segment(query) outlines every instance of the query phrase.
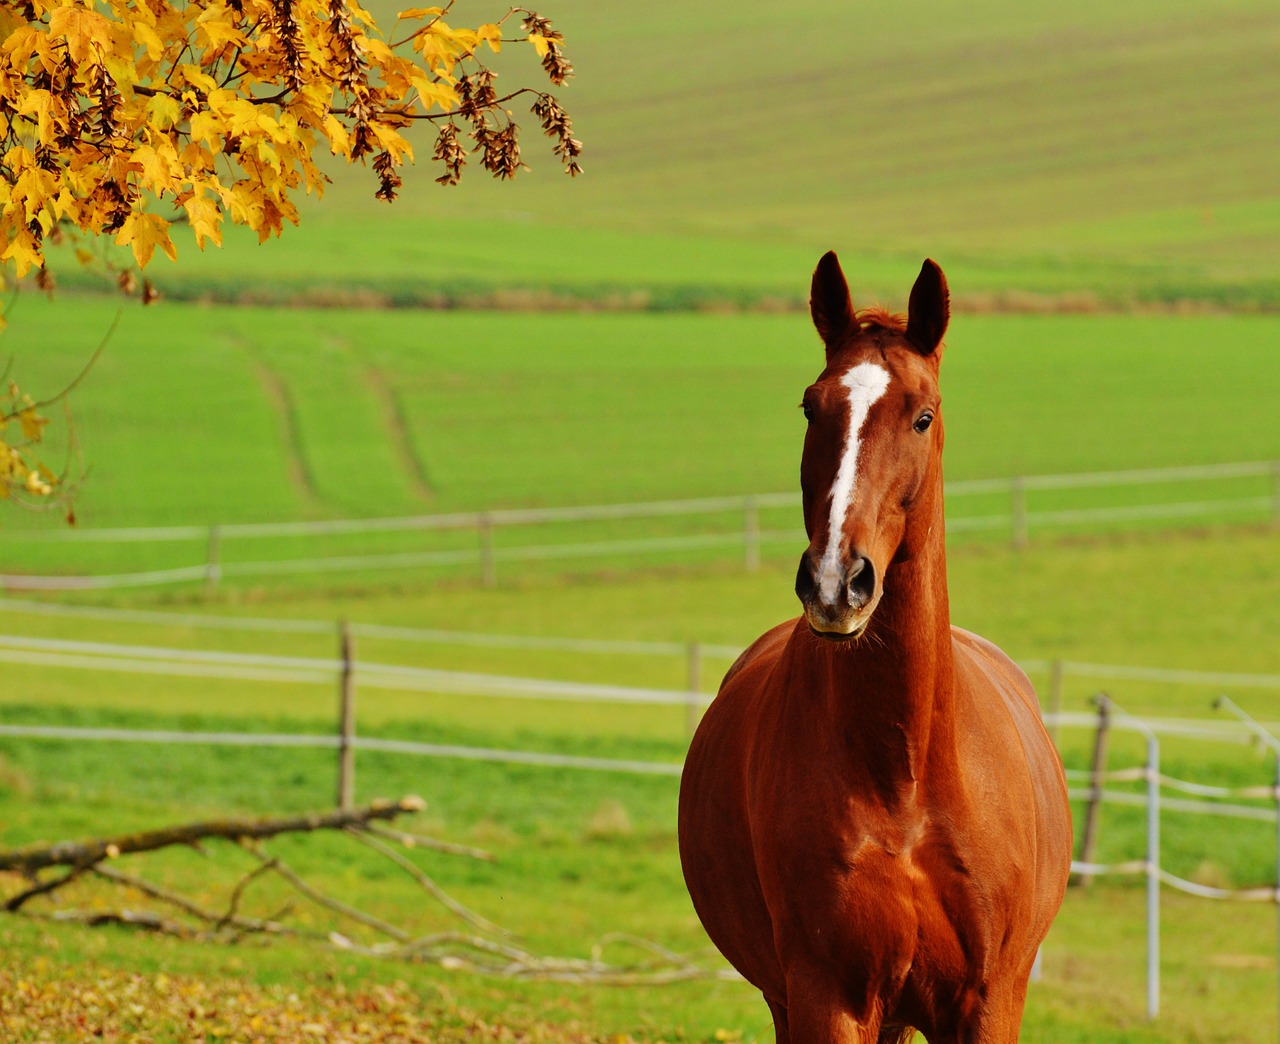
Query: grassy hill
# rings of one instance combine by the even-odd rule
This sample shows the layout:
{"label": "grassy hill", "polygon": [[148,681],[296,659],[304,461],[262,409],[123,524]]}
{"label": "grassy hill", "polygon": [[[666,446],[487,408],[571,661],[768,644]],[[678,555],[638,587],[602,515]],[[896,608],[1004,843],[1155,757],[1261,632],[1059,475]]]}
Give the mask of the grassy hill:
{"label": "grassy hill", "polygon": [[[559,0],[547,10],[566,31],[578,77],[562,94],[587,145],[585,176],[569,183],[531,126],[523,139],[531,171],[503,186],[474,170],[457,190],[441,190],[427,165],[408,173],[403,198],[392,207],[375,203],[370,171],[340,171],[324,202],[306,208],[303,225],[264,249],[238,236],[222,252],[185,250],[179,266],[154,271],[169,292],[263,299],[300,293],[328,300],[469,301],[513,287],[655,307],[802,297],[814,255],[832,246],[859,257],[867,294],[897,293],[900,266],[934,255],[950,272],[958,300],[978,306],[1026,305],[1026,293],[1067,299],[1072,306],[1190,299],[1245,306],[1280,304],[1280,142],[1273,130],[1280,117],[1280,11],[1267,0],[1119,4],[1027,5],[1005,0],[859,7],[826,0],[791,7]],[[540,72],[515,54],[502,82],[536,82]],[[487,17],[488,6],[473,1],[457,11],[458,20]],[[425,133],[416,142],[424,163],[433,143]]]}

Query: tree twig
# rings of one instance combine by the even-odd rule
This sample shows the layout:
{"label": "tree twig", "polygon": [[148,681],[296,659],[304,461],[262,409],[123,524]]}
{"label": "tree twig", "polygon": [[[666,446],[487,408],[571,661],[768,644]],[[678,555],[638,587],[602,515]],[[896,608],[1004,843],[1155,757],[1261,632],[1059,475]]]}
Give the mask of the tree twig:
{"label": "tree twig", "polygon": [[504,930],[448,895],[420,868],[401,853],[377,838],[368,836],[365,832],[357,828],[347,828],[346,832],[360,842],[399,865],[430,895],[453,913],[479,930],[497,935],[507,934]]}
{"label": "tree twig", "polygon": [[271,868],[305,896],[320,905],[403,943],[411,938],[410,934],[383,920],[341,901],[328,896],[314,888],[280,860],[267,855],[246,843],[242,843],[245,850],[264,863],[271,864]]}
{"label": "tree twig", "polygon": [[421,848],[448,854],[462,856],[488,862],[497,862],[496,856],[484,849],[443,841],[430,837],[387,827],[379,823],[369,823],[364,828],[366,833],[396,841],[408,848]]}

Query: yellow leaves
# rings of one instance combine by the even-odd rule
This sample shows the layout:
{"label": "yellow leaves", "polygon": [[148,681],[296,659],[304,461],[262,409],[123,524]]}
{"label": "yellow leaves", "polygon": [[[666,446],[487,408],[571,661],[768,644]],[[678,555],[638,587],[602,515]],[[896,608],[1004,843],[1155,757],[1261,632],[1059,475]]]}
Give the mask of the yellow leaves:
{"label": "yellow leaves", "polygon": [[64,38],[69,55],[78,65],[97,55],[90,49],[97,47],[99,53],[109,52],[111,48],[111,37],[110,26],[106,18],[96,12],[74,4],[67,4],[52,11],[49,21],[49,37],[54,40]]}
{"label": "yellow leaves", "polygon": [[222,246],[221,224],[222,216],[217,204],[211,200],[195,196],[183,204],[191,226],[196,236],[198,247],[203,251],[206,239],[212,239],[215,245]]}
{"label": "yellow leaves", "polygon": [[131,29],[135,43],[144,48],[149,58],[158,60],[165,52],[165,44],[152,25],[143,20],[139,19],[132,24]]}
{"label": "yellow leaves", "polygon": [[49,91],[41,89],[35,89],[28,92],[17,107],[19,115],[36,117],[37,133],[40,144],[47,145],[52,143],[54,138],[54,127],[53,114],[55,99]]}
{"label": "yellow leaves", "polygon": [[178,101],[170,95],[163,93],[158,93],[148,100],[145,109],[149,123],[158,130],[166,130],[174,127],[181,122],[181,114],[182,108]]}
{"label": "yellow leaves", "polygon": [[[412,31],[399,40],[385,34],[357,0],[291,0],[287,6],[263,0],[35,0],[28,4],[0,4],[0,219],[0,262],[19,277],[44,267],[43,243],[63,222],[89,235],[109,235],[143,267],[159,252],[176,258],[170,223],[185,220],[199,245],[220,244],[224,222],[246,225],[265,239],[299,217],[293,200],[298,190],[321,192],[328,179],[312,151],[323,144],[335,155],[372,164],[380,197],[390,199],[401,182],[396,168],[413,158],[409,128],[422,119],[453,113],[482,145],[484,168],[506,177],[520,166],[511,114],[496,90],[480,54],[500,52],[508,13],[472,28],[446,23],[450,3],[401,10]],[[561,37],[546,20],[525,12],[523,32],[547,61],[555,60]],[[467,149],[455,148],[456,171]],[[567,137],[568,120],[552,121]]]}
{"label": "yellow leaves", "polygon": [[114,239],[117,244],[130,246],[139,267],[145,267],[150,261],[158,245],[171,260],[176,260],[176,249],[169,235],[168,224],[164,219],[154,214],[143,212],[134,212],[126,220]]}
{"label": "yellow leaves", "polygon": [[480,26],[476,31],[477,40],[488,44],[491,50],[496,53],[501,51],[502,31],[499,25],[492,23],[487,23]]}
{"label": "yellow leaves", "polygon": [[21,229],[14,234],[1,254],[0,259],[7,262],[12,261],[15,265],[17,277],[22,278],[32,267],[42,267],[43,257],[39,244],[29,230]]}
{"label": "yellow leaves", "polygon": [[178,191],[180,169],[176,152],[171,141],[163,137],[157,137],[155,146],[148,144],[140,146],[132,154],[132,159],[140,168],[142,185],[157,194]]}
{"label": "yellow leaves", "polygon": [[213,51],[229,44],[235,47],[244,47],[249,43],[248,38],[236,27],[232,13],[224,6],[219,4],[208,8],[197,19],[198,38]]}
{"label": "yellow leaves", "polygon": [[[27,447],[41,442],[47,419],[38,412],[39,407],[30,396],[22,393],[16,383],[9,381],[7,394],[0,394],[0,499],[9,499],[14,492],[23,492],[32,497],[49,497],[59,480],[47,468],[27,458]],[[16,425],[19,434],[17,440],[8,434],[10,424]]]}

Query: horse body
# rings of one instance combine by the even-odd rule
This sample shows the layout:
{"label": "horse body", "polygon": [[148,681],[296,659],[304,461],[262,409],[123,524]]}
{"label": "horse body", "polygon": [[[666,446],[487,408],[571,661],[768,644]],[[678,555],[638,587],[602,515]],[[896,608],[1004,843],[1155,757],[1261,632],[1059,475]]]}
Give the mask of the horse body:
{"label": "horse body", "polygon": [[[936,375],[936,353],[902,345],[904,329],[840,329],[822,300],[815,274],[815,320],[828,343],[828,367],[816,388],[840,379],[849,390],[843,456],[821,458],[822,435],[812,420],[801,475],[811,542],[796,582],[806,614],[763,635],[731,669],[691,744],[681,789],[679,833],[685,876],[696,909],[717,948],[763,993],[773,1012],[778,1042],[897,1041],[919,1028],[932,1041],[1016,1041],[1031,964],[1062,899],[1070,858],[1071,828],[1063,775],[1026,676],[992,644],[950,626],[942,536],[941,435],[905,444],[894,436],[897,395],[906,394],[908,426]],[[880,366],[889,377],[861,383],[864,365]],[[856,481],[848,481],[850,444],[858,466]],[[846,490],[848,505],[833,503]]]}

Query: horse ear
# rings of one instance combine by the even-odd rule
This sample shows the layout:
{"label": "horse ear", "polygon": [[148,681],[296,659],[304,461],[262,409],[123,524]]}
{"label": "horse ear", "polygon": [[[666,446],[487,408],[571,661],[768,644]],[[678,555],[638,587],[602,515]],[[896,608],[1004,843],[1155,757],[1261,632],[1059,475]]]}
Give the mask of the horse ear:
{"label": "horse ear", "polygon": [[854,312],[848,285],[835,252],[829,250],[818,262],[812,278],[810,303],[811,315],[816,329],[829,349],[838,346],[845,338],[854,324]]}
{"label": "horse ear", "polygon": [[926,259],[910,293],[908,309],[908,321],[905,337],[922,355],[931,355],[940,344],[949,322],[949,291],[945,277],[940,267],[931,259]]}

